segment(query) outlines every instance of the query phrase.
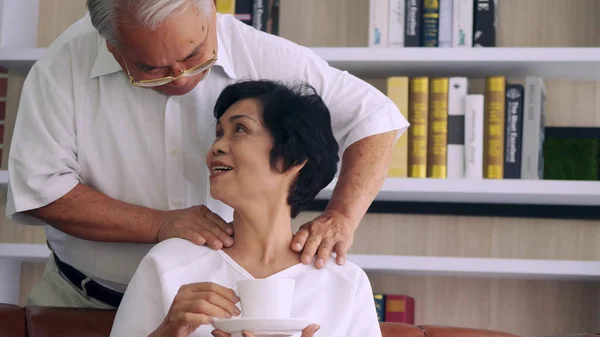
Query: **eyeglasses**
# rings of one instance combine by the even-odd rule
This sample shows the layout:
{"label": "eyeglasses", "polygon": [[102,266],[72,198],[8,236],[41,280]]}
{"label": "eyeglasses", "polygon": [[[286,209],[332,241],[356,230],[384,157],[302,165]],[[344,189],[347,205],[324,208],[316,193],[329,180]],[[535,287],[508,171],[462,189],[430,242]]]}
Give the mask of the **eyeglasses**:
{"label": "eyeglasses", "polygon": [[144,87],[152,87],[161,86],[171,82],[181,77],[188,77],[197,75],[203,72],[208,69],[216,62],[217,58],[216,52],[213,49],[213,54],[212,58],[198,65],[191,68],[185,70],[181,70],[177,76],[173,76],[173,75],[165,77],[154,79],[136,81],[132,75],[131,75],[126,62],[122,54],[121,55],[124,64],[130,81],[133,86]]}

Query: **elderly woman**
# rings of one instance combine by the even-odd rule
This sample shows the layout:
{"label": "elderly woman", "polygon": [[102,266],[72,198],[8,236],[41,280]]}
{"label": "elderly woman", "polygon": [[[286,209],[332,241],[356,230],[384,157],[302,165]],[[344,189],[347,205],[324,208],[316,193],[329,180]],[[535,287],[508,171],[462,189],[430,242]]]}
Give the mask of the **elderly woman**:
{"label": "elderly woman", "polygon": [[338,146],[332,132],[329,110],[310,85],[287,86],[269,81],[246,81],[229,85],[219,96],[214,111],[216,119],[216,138],[206,157],[206,162],[210,169],[210,195],[234,208],[235,245],[218,251],[181,239],[171,239],[156,245],[142,261],[128,287],[117,313],[111,336],[228,336],[223,331],[213,329],[212,323],[217,319],[235,318],[241,314],[236,304],[239,300],[233,290],[239,280],[286,278],[296,280],[291,316],[313,323],[303,331],[302,336],[347,337],[381,336],[371,286],[365,273],[357,265],[329,263],[322,270],[301,263],[300,255],[289,248],[293,237],[291,221],[334,178],[338,161]]}

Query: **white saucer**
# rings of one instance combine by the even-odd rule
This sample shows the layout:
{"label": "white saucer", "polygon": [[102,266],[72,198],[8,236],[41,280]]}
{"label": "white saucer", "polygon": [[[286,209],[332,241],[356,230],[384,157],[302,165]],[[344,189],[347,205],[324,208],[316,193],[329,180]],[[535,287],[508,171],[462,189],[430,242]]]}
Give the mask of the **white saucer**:
{"label": "white saucer", "polygon": [[290,336],[305,329],[311,323],[305,320],[292,318],[286,319],[263,319],[241,318],[231,318],[233,319],[215,320],[212,325],[216,329],[218,329],[230,334],[241,334],[242,331],[248,331],[253,333],[256,335],[273,335]]}

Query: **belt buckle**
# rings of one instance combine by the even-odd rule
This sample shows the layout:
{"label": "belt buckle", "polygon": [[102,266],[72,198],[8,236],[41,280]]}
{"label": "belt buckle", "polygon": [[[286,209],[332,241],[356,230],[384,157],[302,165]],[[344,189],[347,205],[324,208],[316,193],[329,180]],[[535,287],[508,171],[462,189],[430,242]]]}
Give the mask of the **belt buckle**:
{"label": "belt buckle", "polygon": [[87,276],[86,278],[81,281],[80,286],[84,296],[87,298],[89,298],[86,287],[87,283],[91,281],[91,277]]}

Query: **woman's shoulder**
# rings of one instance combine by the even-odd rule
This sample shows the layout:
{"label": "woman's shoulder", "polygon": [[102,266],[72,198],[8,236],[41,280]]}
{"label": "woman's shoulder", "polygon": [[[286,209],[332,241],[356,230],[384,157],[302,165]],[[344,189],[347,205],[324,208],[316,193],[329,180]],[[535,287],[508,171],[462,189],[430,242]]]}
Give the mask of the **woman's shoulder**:
{"label": "woman's shoulder", "polygon": [[208,255],[213,251],[210,247],[203,245],[198,245],[185,239],[177,238],[171,238],[160,242],[153,247],[144,258],[146,260],[150,260],[163,270],[189,263],[193,261],[197,261]]}
{"label": "woman's shoulder", "polygon": [[[365,282],[369,284],[369,280],[367,275],[361,267],[354,263],[350,261],[346,261],[343,265],[339,265],[336,261],[336,257],[332,256],[327,262],[325,268],[331,274],[333,278],[337,278],[341,281],[345,282],[349,285],[355,290],[362,287]],[[316,270],[317,274],[320,270]]]}

